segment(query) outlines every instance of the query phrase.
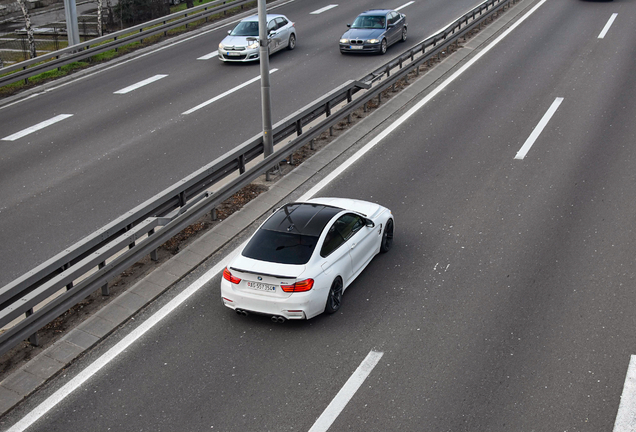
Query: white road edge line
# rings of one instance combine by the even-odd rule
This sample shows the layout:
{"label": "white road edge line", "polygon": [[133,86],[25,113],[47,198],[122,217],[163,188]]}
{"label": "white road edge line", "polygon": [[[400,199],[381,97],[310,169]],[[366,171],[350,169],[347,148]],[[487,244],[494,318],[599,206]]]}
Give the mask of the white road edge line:
{"label": "white road edge line", "polygon": [[396,11],[398,11],[410,5],[415,3],[415,1],[410,1],[405,4],[394,9]]}
{"label": "white road edge line", "polygon": [[559,107],[562,102],[564,98],[560,97],[557,97],[548,110],[534,129],[521,148],[516,155],[514,159],[519,160],[523,160],[534,143]]}
{"label": "white road edge line", "polygon": [[632,355],[630,361],[621,398],[619,407],[613,430],[613,432],[636,432],[636,355]]}
{"label": "white road edge line", "polygon": [[214,57],[217,57],[218,55],[218,50],[217,50],[213,52],[205,55],[198,58],[196,59],[199,60],[208,60]]}
{"label": "white road edge line", "polygon": [[310,429],[309,432],[326,432],[354,395],[383,356],[382,352],[371,351],[348,380]]}
{"label": "white road edge line", "polygon": [[21,131],[8,136],[2,139],[2,141],[14,141],[27,135],[42,129],[65,119],[73,116],[73,114],[60,114],[50,119],[37,124]]}
{"label": "white road edge line", "polygon": [[[226,258],[214,266],[158,311],[147,320],[69,382],[44,401],[6,432],[21,432],[34,423],[64,399],[136,341],[190,297],[198,291],[225,268],[226,263],[230,261],[244,246],[245,242],[228,254]],[[305,200],[311,197],[332,181],[349,166],[365,154],[385,137],[394,130],[445,88],[501,41],[548,0],[542,0],[527,13],[444,82],[401,117],[395,123],[360,150],[304,195],[299,201]]]}
{"label": "white road edge line", "polygon": [[309,13],[311,14],[320,14],[326,11],[336,7],[339,5],[337,4],[331,4],[329,5],[319,9]]}
{"label": "white road edge line", "polygon": [[[242,84],[227,91],[194,107],[182,113],[182,115],[187,115],[192,113],[206,106],[211,104],[228,95],[250,84],[260,80],[260,75],[247,81]],[[275,68],[270,70],[270,74],[275,73],[278,69]]]}
{"label": "white road edge line", "polygon": [[137,83],[124,88],[120,90],[114,92],[114,94],[126,94],[135,90],[142,87],[159,80],[168,76],[169,75],[163,74],[158,74],[154,76],[141,81]]}
{"label": "white road edge line", "polygon": [[609,19],[605,26],[601,32],[598,37],[599,39],[603,39],[608,32],[612,25],[618,14],[617,13],[613,13]]}

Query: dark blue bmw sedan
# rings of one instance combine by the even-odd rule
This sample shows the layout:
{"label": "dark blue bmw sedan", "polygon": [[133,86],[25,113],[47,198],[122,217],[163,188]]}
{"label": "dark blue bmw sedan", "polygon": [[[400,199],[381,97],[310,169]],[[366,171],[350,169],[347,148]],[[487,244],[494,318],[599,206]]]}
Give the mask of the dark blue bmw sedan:
{"label": "dark blue bmw sedan", "polygon": [[405,41],[407,37],[407,29],[406,16],[399,12],[393,10],[377,9],[366,11],[359,15],[352,24],[348,24],[349,30],[340,38],[339,45],[341,53],[358,52],[374,52],[382,54],[386,53],[388,47],[394,43],[400,41]]}

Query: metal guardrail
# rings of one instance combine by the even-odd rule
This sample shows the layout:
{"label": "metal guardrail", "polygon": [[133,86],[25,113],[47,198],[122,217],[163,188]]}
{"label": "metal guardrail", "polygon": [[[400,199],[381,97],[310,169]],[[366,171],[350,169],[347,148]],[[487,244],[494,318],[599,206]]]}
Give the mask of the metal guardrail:
{"label": "metal guardrail", "polygon": [[[274,166],[282,159],[307,144],[375,98],[380,99],[383,92],[400,80],[407,79],[410,72],[429,61],[501,10],[520,0],[488,0],[441,32],[416,45],[358,81],[349,81],[276,124],[272,132],[275,145],[296,135],[292,140],[261,161],[256,162],[264,153],[262,134],[256,136],[150,199],[84,239],[0,289],[0,328],[24,314],[24,319],[0,335],[0,356],[28,337],[33,342],[37,331],[93,292],[99,289],[145,256],[153,255],[158,247]],[[213,194],[205,190],[236,173],[240,174]],[[66,291],[35,312],[34,307],[62,290]],[[302,128],[315,121],[319,122],[305,132]],[[245,167],[250,161],[256,164],[250,168]]]}
{"label": "metal guardrail", "polygon": [[207,20],[211,16],[254,2],[254,0],[218,0],[159,18],[151,21],[100,37],[92,39],[18,63],[0,69],[0,87],[22,80],[28,81],[28,78],[93,56],[162,33],[167,34],[168,31],[203,19]]}

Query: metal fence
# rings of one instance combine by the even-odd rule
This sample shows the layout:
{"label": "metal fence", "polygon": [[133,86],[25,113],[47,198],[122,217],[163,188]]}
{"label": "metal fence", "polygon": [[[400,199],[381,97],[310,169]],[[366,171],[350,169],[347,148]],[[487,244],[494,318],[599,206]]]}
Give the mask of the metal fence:
{"label": "metal fence", "polygon": [[[375,98],[380,99],[383,92],[415,70],[418,74],[421,66],[430,61],[502,10],[520,0],[488,0],[438,34],[414,46],[358,81],[349,81],[276,124],[272,130],[274,144],[280,145],[272,155],[264,159],[262,134],[254,137],[130,211],[101,229],[0,289],[0,326],[4,327],[18,317],[25,316],[19,323],[0,335],[0,356],[26,338],[33,337],[37,331],[94,291],[98,290],[142,258],[148,255],[152,257],[158,247],[274,166],[287,156],[304,146]],[[205,191],[232,175],[236,176],[214,193]],[[61,291],[66,291],[35,312],[34,307]],[[254,164],[247,170],[249,161]],[[281,142],[294,138],[286,144]],[[311,129],[306,127],[313,122]]]}

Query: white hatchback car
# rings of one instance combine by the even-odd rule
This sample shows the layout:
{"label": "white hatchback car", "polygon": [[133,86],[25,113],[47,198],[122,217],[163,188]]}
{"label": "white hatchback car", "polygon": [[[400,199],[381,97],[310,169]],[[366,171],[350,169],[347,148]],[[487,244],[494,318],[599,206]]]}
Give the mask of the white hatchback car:
{"label": "white hatchback car", "polygon": [[[258,14],[244,19],[236,25],[234,29],[228,32],[229,35],[222,40],[218,48],[218,53],[219,59],[225,62],[246,62],[259,60],[259,31]],[[294,23],[289,20],[286,16],[278,14],[268,14],[266,18],[267,22],[268,48],[270,55],[285,48],[292,50],[296,47],[296,29]]]}
{"label": "white hatchback car", "polygon": [[393,242],[394,220],[390,210],[377,204],[359,200],[339,198],[316,198],[305,202],[287,204],[276,211],[260,226],[237,256],[233,258],[224,271],[221,283],[221,294],[224,305],[243,315],[254,313],[268,315],[276,322],[283,322],[287,319],[309,319],[323,312],[334,313],[340,308],[343,292],[363,270],[376,254],[389,251]]}

